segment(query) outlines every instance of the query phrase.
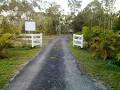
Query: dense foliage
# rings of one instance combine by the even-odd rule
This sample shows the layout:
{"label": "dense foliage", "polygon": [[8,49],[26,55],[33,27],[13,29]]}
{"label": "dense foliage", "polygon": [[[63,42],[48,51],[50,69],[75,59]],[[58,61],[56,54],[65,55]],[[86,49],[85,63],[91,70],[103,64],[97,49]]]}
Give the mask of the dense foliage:
{"label": "dense foliage", "polygon": [[6,49],[11,46],[15,46],[14,45],[16,41],[17,35],[19,32],[19,30],[13,25],[8,22],[7,19],[4,18],[1,25],[0,26],[0,58],[8,57],[7,56]]}
{"label": "dense foliage", "polygon": [[113,28],[114,31],[116,32],[120,31],[120,15],[115,22]]}
{"label": "dense foliage", "polygon": [[99,0],[94,0],[86,6],[86,8],[81,11],[78,15],[73,18],[72,24],[71,24],[73,29],[75,33],[80,31],[84,34],[85,44],[85,48],[89,50],[93,53],[93,57],[97,57],[102,58],[105,60],[110,60],[111,62],[120,66],[120,37],[119,33],[120,29],[120,18],[119,13],[115,13],[113,7],[114,9],[114,5],[115,1],[113,0],[101,0],[104,2],[97,1]]}
{"label": "dense foliage", "polygon": [[93,52],[93,56],[98,56],[104,59],[105,60],[109,58],[110,59],[114,58],[118,59],[117,55],[119,54],[114,54],[113,52],[117,50],[120,50],[119,48],[120,42],[118,40],[120,37],[115,33],[111,30],[106,30],[96,28],[98,27],[93,27],[90,31],[88,27],[84,27],[83,32],[86,43],[87,41],[86,48],[91,48],[89,49]]}

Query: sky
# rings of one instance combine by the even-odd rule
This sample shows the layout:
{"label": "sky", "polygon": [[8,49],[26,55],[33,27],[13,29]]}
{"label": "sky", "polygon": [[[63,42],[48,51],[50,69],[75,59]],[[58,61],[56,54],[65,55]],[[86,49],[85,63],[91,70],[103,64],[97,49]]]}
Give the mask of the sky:
{"label": "sky", "polygon": [[[67,0],[46,0],[48,1],[52,1],[50,2],[54,1],[58,4],[62,6],[60,7],[65,10],[65,14],[66,13],[70,10],[68,8],[68,4]],[[81,6],[82,9],[86,7],[88,3],[89,3],[94,0],[82,0],[82,8]],[[120,0],[116,0],[116,5],[115,3],[116,11],[120,10]]]}
{"label": "sky", "polygon": [[[55,2],[59,5],[60,5],[63,10],[64,8],[64,12],[63,13],[65,14],[69,14],[68,1],[69,0],[44,0],[50,2]],[[82,9],[86,7],[87,5],[88,4],[94,0],[81,0],[82,2],[82,8],[81,6]],[[116,11],[120,10],[120,0],[116,0],[115,6],[116,8],[115,12]],[[39,9],[37,8],[34,9],[36,10],[34,11],[39,12]],[[28,1],[29,1],[30,0],[28,0]]]}

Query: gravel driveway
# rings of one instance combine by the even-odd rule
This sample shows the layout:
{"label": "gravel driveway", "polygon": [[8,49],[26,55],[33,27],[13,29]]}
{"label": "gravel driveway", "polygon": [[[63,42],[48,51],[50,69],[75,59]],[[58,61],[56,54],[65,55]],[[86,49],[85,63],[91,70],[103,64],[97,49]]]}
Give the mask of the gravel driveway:
{"label": "gravel driveway", "polygon": [[69,50],[68,45],[67,47],[68,41],[68,40],[67,36],[63,37],[59,37],[57,38],[53,41],[37,56],[28,64],[24,67],[24,68],[14,79],[8,86],[6,89],[7,90],[107,90],[104,85],[101,84],[96,82],[93,82],[90,78],[83,74],[82,73],[78,67],[78,65],[74,57]]}

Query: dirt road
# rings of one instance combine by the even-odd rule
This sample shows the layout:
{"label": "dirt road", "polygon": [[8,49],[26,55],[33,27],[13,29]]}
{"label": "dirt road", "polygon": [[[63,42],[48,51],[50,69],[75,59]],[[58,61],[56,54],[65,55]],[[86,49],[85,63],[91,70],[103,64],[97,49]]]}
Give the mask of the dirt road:
{"label": "dirt road", "polygon": [[104,85],[101,84],[96,82],[93,82],[90,78],[83,74],[82,73],[78,67],[78,65],[74,57],[71,53],[67,45],[68,41],[68,40],[67,36],[63,37],[59,37],[57,38],[53,41],[37,56],[27,65],[24,68],[20,73],[20,74],[16,76],[14,80],[10,83],[6,89],[7,90],[107,90]]}

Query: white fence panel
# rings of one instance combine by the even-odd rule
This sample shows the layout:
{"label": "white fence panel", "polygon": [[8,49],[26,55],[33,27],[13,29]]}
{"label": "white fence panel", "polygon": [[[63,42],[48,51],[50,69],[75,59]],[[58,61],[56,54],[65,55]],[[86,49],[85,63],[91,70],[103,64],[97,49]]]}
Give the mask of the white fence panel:
{"label": "white fence panel", "polygon": [[[20,34],[22,40],[26,41],[26,44],[31,44],[32,47],[37,46],[41,45],[39,46],[42,47],[42,33],[39,34]],[[29,41],[31,42],[28,42]]]}
{"label": "white fence panel", "polygon": [[73,34],[73,48],[76,44],[76,46],[81,46],[79,47],[83,48],[83,42],[84,44],[83,39],[83,35],[79,35]]}

